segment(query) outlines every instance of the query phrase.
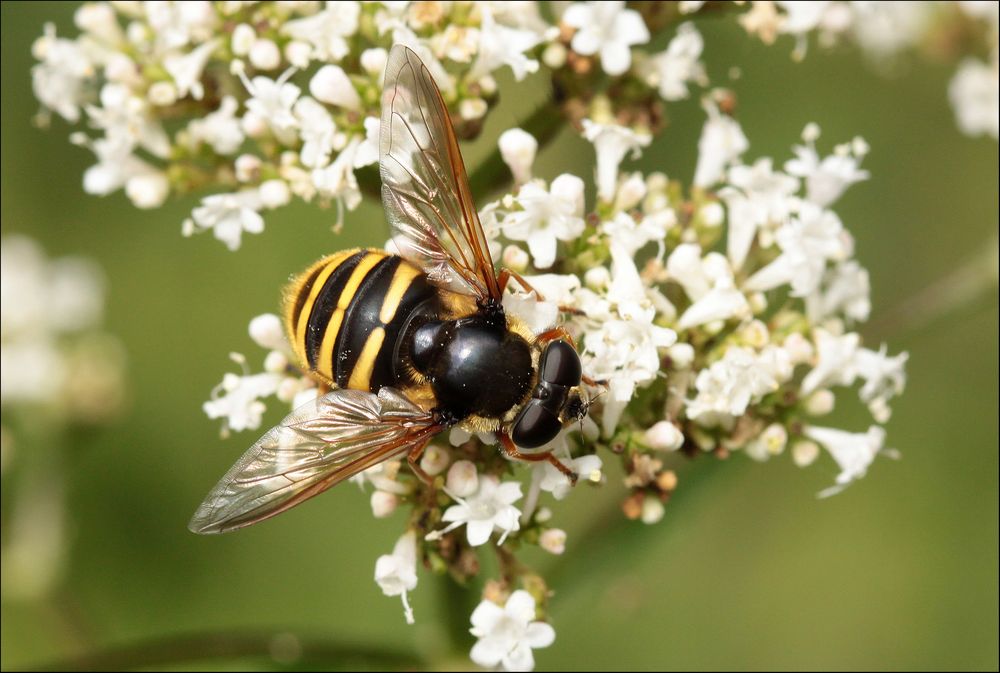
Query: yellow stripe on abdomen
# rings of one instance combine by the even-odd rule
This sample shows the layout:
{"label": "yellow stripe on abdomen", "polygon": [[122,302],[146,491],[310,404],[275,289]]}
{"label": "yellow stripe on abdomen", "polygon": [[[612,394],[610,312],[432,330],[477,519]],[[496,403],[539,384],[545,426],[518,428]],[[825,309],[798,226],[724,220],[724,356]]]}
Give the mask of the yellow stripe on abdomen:
{"label": "yellow stripe on abdomen", "polygon": [[348,388],[359,390],[365,390],[369,389],[375,362],[384,341],[385,331],[383,327],[377,327],[371,333],[366,341],[361,353],[358,357],[350,376]]}
{"label": "yellow stripe on abdomen", "polygon": [[293,280],[286,288],[284,314],[286,333],[302,368],[308,368],[305,341],[305,334],[310,314],[317,298],[330,274],[346,260],[358,252],[358,249],[350,249],[322,258]]}
{"label": "yellow stripe on abdomen", "polygon": [[376,251],[369,251],[353,271],[337,301],[337,307],[331,316],[324,333],[316,366],[317,373],[331,381],[335,381],[336,377],[333,367],[333,353],[337,338],[342,326],[343,317],[355,296],[360,285],[370,270],[378,263],[389,255]]}
{"label": "yellow stripe on abdomen", "polygon": [[414,278],[421,273],[415,266],[403,261],[396,270],[380,311],[379,319],[384,325],[392,321],[405,293],[409,288]]}

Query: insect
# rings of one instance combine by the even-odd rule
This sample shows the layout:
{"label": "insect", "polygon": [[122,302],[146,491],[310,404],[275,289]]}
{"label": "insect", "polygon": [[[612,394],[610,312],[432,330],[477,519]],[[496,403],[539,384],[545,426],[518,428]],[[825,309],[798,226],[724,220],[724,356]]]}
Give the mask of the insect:
{"label": "insect", "polygon": [[383,204],[401,255],[370,249],[347,250],[322,259],[294,280],[285,293],[285,326],[300,364],[330,392],[297,409],[257,441],[212,489],[188,525],[195,533],[220,533],[244,527],[272,517],[383,461],[405,456],[417,476],[430,483],[417,462],[431,438],[454,425],[495,434],[504,453],[515,459],[550,462],[575,482],[574,473],[550,452],[522,453],[550,442],[565,425],[584,418],[588,410],[580,360],[569,335],[560,326],[536,336],[501,306],[504,289],[512,279],[531,289],[516,273],[504,269],[497,275],[469,188],[464,165],[446,105],[428,69],[410,49],[396,45],[387,60],[380,133],[380,167]]}

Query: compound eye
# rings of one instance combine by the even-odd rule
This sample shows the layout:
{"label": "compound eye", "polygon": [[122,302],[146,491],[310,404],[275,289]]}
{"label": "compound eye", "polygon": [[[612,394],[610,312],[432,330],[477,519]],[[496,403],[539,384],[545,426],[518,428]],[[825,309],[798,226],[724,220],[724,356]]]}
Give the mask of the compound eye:
{"label": "compound eye", "polygon": [[562,427],[559,417],[544,406],[539,401],[533,400],[527,404],[514,421],[511,438],[518,447],[530,449],[537,448],[549,442],[558,435]]}
{"label": "compound eye", "polygon": [[547,346],[542,357],[540,367],[540,379],[544,381],[569,387],[580,385],[582,369],[579,357],[574,348],[564,341],[554,341]]}

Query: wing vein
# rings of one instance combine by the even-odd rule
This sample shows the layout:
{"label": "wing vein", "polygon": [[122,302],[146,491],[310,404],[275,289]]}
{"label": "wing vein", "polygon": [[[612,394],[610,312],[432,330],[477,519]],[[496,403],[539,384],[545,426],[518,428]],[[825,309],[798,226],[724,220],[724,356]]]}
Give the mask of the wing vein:
{"label": "wing vein", "polygon": [[423,269],[434,283],[451,290],[476,297],[479,303],[500,303],[499,285],[486,238],[470,190],[462,156],[447,107],[430,71],[411,50],[398,44],[391,51],[387,63],[380,146],[384,206],[402,254]]}

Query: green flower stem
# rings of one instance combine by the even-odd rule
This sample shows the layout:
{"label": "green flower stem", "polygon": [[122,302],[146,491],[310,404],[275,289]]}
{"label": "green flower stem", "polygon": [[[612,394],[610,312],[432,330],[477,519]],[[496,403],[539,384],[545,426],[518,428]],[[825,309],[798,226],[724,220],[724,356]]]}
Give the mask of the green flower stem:
{"label": "green flower stem", "polygon": [[995,234],[984,246],[947,274],[915,293],[905,298],[888,311],[883,312],[865,328],[865,334],[875,345],[888,337],[914,332],[931,325],[995,291],[998,285],[998,238]]}
{"label": "green flower stem", "polygon": [[479,601],[479,591],[473,591],[469,585],[463,585],[446,576],[440,579],[441,594],[440,599],[444,612],[445,625],[452,650],[458,655],[466,656],[474,643],[475,639],[470,632],[471,625],[470,616]]}

